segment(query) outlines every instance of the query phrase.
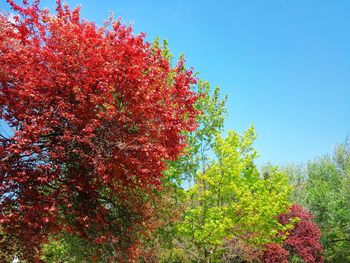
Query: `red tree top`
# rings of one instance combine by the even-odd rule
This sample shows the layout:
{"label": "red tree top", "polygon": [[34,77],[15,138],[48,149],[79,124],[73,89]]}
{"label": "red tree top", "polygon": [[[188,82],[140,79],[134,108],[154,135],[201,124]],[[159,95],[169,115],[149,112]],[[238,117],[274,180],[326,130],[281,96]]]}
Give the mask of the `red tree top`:
{"label": "red tree top", "polygon": [[[79,9],[71,10],[58,1],[55,15],[46,10],[39,10],[39,0],[30,5],[24,1],[24,5],[17,5],[11,0],[7,0],[17,14],[11,22],[3,13],[0,18],[0,116],[15,132],[9,137],[4,134],[0,135],[0,181],[1,210],[0,221],[7,232],[16,233],[29,244],[38,242],[49,233],[67,225],[83,233],[85,228],[95,224],[102,227],[109,224],[106,216],[116,199],[125,206],[146,210],[142,202],[135,199],[137,195],[129,196],[136,188],[142,191],[159,187],[166,160],[175,159],[184,147],[184,132],[194,130],[197,111],[193,108],[197,96],[189,89],[196,81],[191,70],[186,70],[181,59],[174,68],[159,48],[144,40],[144,34],[133,35],[131,27],[125,26],[118,20],[101,27],[79,18]],[[109,200],[107,205],[99,200]]]}
{"label": "red tree top", "polygon": [[288,249],[291,254],[297,255],[301,258],[307,263],[318,263],[323,262],[322,251],[322,247],[320,243],[321,233],[317,225],[312,221],[313,215],[302,207],[298,205],[294,204],[290,209],[289,213],[283,214],[280,217],[280,221],[283,225],[287,223],[294,218],[298,218],[299,220],[295,225],[293,229],[288,232],[290,232],[287,238],[283,243],[284,247]]}
{"label": "red tree top", "polygon": [[[322,247],[320,243],[321,233],[316,224],[312,221],[313,215],[302,207],[296,204],[293,204],[287,213],[280,215],[279,220],[281,224],[288,224],[292,220],[298,220],[295,224],[293,229],[290,230],[287,237],[281,245],[275,244],[269,244],[265,249],[264,258],[264,262],[273,262],[277,263],[288,262],[288,256],[297,256],[307,263],[323,263],[322,251]],[[279,256],[283,254],[283,258]]]}

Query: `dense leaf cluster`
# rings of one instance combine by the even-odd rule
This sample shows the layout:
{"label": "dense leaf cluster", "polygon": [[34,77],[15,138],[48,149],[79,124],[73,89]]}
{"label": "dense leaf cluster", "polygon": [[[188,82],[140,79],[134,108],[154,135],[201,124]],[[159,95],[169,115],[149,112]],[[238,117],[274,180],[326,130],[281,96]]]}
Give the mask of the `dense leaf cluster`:
{"label": "dense leaf cluster", "polygon": [[123,258],[130,254],[135,254],[138,235],[155,224],[153,217],[154,202],[153,190],[161,188],[161,181],[167,160],[175,160],[185,145],[184,131],[192,131],[196,126],[194,119],[197,113],[194,104],[197,97],[189,88],[196,82],[191,70],[185,70],[183,58],[173,67],[160,48],[145,41],[144,34],[134,35],[131,28],[113,20],[101,27],[80,18],[78,8],[73,10],[57,1],[56,14],[52,14],[47,10],[39,10],[39,0],[31,4],[18,5],[13,0],[7,0],[16,14],[11,20],[3,13],[0,17],[0,117],[9,127],[11,135],[1,134],[0,143],[0,210],[0,221],[4,232],[17,239],[23,256],[34,259],[39,253],[39,247],[47,238],[49,234],[64,231],[72,233],[101,245],[106,244],[110,250],[119,250]]}
{"label": "dense leaf cluster", "polygon": [[281,257],[281,261],[288,262],[288,258],[298,258],[307,263],[314,263],[323,262],[322,253],[322,247],[320,243],[321,232],[317,226],[313,221],[313,217],[311,213],[307,211],[300,206],[293,204],[287,214],[286,213],[279,215],[279,220],[283,225],[290,223],[290,221],[295,221],[293,229],[289,230],[287,237],[282,244],[267,244],[264,256],[264,262],[276,262],[277,257]]}

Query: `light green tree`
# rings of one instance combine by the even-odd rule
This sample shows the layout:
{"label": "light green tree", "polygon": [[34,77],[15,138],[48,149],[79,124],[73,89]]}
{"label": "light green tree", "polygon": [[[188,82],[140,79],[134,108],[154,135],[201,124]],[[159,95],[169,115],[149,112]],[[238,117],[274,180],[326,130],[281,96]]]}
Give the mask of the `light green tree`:
{"label": "light green tree", "polygon": [[257,154],[252,145],[255,138],[255,132],[253,126],[240,135],[233,131],[228,132],[227,138],[217,137],[213,148],[216,158],[196,176],[195,185],[188,190],[188,207],[179,225],[179,234],[188,241],[186,249],[191,252],[193,259],[203,262],[220,262],[224,238],[239,237],[255,244],[262,245],[271,242],[280,242],[283,238],[279,233],[288,229],[291,226],[282,226],[278,221],[278,215],[286,211],[290,205],[289,198],[291,188],[288,183],[288,178],[274,167],[268,167],[265,172],[264,177],[259,174],[258,170],[254,164]]}

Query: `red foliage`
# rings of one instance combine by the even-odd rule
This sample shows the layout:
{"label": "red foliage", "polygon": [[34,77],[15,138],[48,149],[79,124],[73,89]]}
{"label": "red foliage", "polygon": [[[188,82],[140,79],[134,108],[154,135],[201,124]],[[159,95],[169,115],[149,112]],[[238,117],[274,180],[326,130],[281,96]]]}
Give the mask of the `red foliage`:
{"label": "red foliage", "polygon": [[266,263],[288,263],[289,252],[282,247],[281,245],[272,243],[271,244],[267,244],[265,247],[263,258],[263,262]]}
{"label": "red foliage", "polygon": [[295,218],[299,218],[299,221],[295,224],[294,228],[290,231],[288,236],[286,240],[284,241],[283,246],[289,250],[291,254],[297,255],[301,258],[307,263],[318,263],[323,262],[322,253],[322,247],[320,243],[321,232],[320,231],[316,224],[312,221],[313,217],[311,213],[307,211],[299,205],[294,204],[290,209],[289,213],[283,214],[280,217],[280,222],[284,224],[288,223],[291,219]]}
{"label": "red foliage", "polygon": [[[307,211],[299,205],[293,204],[288,213],[282,214],[279,218],[280,223],[285,224],[289,223],[293,218],[293,220],[297,218],[299,221],[295,224],[293,229],[289,231],[289,233],[287,237],[284,241],[282,245],[284,250],[288,250],[290,255],[295,255],[301,258],[304,262],[309,263],[323,263],[322,251],[322,247],[320,243],[321,232],[320,231],[316,224],[312,222],[313,217],[311,213]],[[281,252],[277,249],[273,253],[273,246],[271,250],[271,245],[280,246],[276,244],[273,244],[266,247],[264,258],[272,258],[275,252],[276,256]],[[284,261],[264,261],[267,262],[286,262]]]}
{"label": "red foliage", "polygon": [[57,1],[57,15],[50,14],[47,10],[39,10],[37,1],[32,4],[17,5],[11,0],[7,1],[18,14],[13,21],[9,21],[4,15],[0,15],[0,118],[6,121],[15,133],[10,137],[0,133],[0,181],[1,211],[0,222],[7,233],[18,238],[23,246],[23,251],[28,255],[38,254],[37,250],[48,234],[65,229],[100,243],[107,240],[116,244],[131,243],[126,246],[135,252],[135,242],[128,239],[128,234],[137,228],[142,228],[153,213],[149,201],[152,189],[161,187],[161,179],[166,160],[175,159],[184,147],[183,130],[192,131],[195,127],[194,117],[198,112],[193,108],[196,97],[189,87],[196,82],[191,71],[184,68],[184,61],[180,60],[176,67],[172,67],[160,50],[144,40],[144,34],[134,35],[131,28],[116,21],[102,27],[80,19],[78,9],[71,10]]}

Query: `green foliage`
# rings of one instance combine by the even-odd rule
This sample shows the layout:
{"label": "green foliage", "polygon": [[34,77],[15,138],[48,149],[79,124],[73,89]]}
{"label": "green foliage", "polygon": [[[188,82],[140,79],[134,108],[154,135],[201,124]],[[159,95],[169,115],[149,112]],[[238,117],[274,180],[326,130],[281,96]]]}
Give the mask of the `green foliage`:
{"label": "green foliage", "polygon": [[[243,238],[248,242],[259,246],[271,241],[278,242],[284,238],[276,233],[288,229],[290,225],[283,227],[278,223],[277,216],[288,208],[290,189],[286,176],[274,167],[265,167],[265,179],[260,175],[254,163],[257,154],[252,145],[255,138],[255,132],[253,127],[249,128],[243,135],[230,131],[227,138],[222,138],[223,125],[226,113],[225,103],[227,98],[221,98],[218,86],[212,92],[208,82],[200,82],[198,86],[198,93],[202,95],[196,105],[197,109],[202,110],[202,114],[197,117],[198,128],[195,132],[187,133],[187,140],[188,146],[184,155],[177,160],[169,163],[169,167],[165,174],[165,183],[177,188],[183,203],[186,207],[178,224],[172,227],[168,238],[157,236],[157,241],[162,248],[161,262],[171,262],[169,255],[178,255],[180,250],[186,256],[186,260],[219,262],[224,251],[223,242],[229,238]],[[185,185],[188,190],[181,189]],[[185,262],[185,258],[180,261]]]}
{"label": "green foliage", "polygon": [[290,184],[293,186],[291,196],[291,201],[294,203],[302,205],[303,207],[307,207],[307,200],[306,202],[307,196],[306,188],[307,186],[307,179],[306,166],[301,164],[295,164],[291,163],[281,169],[283,173],[285,173],[289,179]]}
{"label": "green foliage", "polygon": [[196,103],[195,108],[201,111],[201,114],[197,115],[196,120],[198,127],[195,132],[186,132],[188,146],[182,156],[175,161],[169,163],[169,167],[165,174],[165,177],[173,181],[175,180],[180,186],[185,180],[189,186],[194,183],[197,174],[199,170],[204,170],[208,163],[209,159],[215,139],[223,130],[224,120],[227,113],[225,105],[228,97],[221,98],[219,87],[215,87],[213,91],[207,81],[199,81],[197,88],[197,93],[199,94],[199,98]]}
{"label": "green foliage", "polygon": [[325,156],[309,163],[307,168],[308,170],[307,201],[310,208],[314,215],[316,221],[320,227],[323,235],[322,240],[325,250],[325,258],[330,262],[350,262],[350,220],[350,165],[350,141],[348,140],[336,147],[333,157]]}
{"label": "green foliage", "polygon": [[189,263],[191,262],[186,252],[181,249],[173,248],[175,249],[169,250],[165,250],[160,253],[160,263]]}
{"label": "green foliage", "polygon": [[348,138],[346,141],[336,146],[335,150],[332,156],[326,155],[309,162],[305,168],[302,166],[290,166],[285,168],[289,176],[294,187],[292,197],[294,202],[302,204],[310,210],[315,217],[315,221],[319,227],[322,233],[321,241],[324,248],[324,256],[326,262],[350,262],[350,220],[350,157],[350,142]]}
{"label": "green foliage", "polygon": [[305,263],[305,261],[303,261],[300,257],[296,255],[292,255],[289,259],[289,262],[292,263]]}
{"label": "green foliage", "polygon": [[196,259],[218,261],[222,253],[222,245],[224,238],[230,238],[237,236],[255,244],[261,245],[271,242],[279,242],[284,238],[278,235],[279,232],[287,230],[290,226],[282,226],[278,221],[278,215],[286,211],[290,204],[289,199],[290,190],[287,177],[274,167],[266,168],[266,177],[262,179],[254,163],[257,153],[252,147],[255,136],[254,128],[250,127],[242,136],[231,130],[226,138],[217,136],[214,146],[214,150],[217,160],[211,162],[208,167],[197,175],[195,185],[188,190],[189,205],[179,226],[179,234],[191,241],[191,245],[196,249]]}
{"label": "green foliage", "polygon": [[12,236],[5,235],[7,234],[3,231],[1,224],[0,225],[0,262],[11,262],[13,259],[17,249],[16,242],[17,241],[10,237]]}
{"label": "green foliage", "polygon": [[48,243],[43,245],[42,252],[42,261],[49,263],[78,262],[91,262],[92,260],[93,253],[96,252],[96,248],[92,247],[89,243],[82,239],[76,236],[69,235],[69,234],[62,233],[58,235],[51,237]]}

